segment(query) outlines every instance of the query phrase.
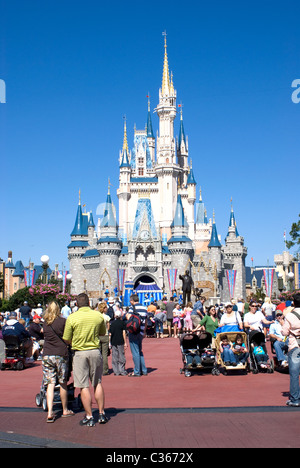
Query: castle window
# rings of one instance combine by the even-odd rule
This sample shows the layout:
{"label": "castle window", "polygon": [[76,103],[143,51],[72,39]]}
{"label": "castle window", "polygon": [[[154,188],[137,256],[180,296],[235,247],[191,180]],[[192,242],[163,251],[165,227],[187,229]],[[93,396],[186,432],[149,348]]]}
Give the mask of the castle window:
{"label": "castle window", "polygon": [[139,176],[143,176],[144,174],[144,169],[143,168],[139,168],[138,170],[138,174]]}
{"label": "castle window", "polygon": [[138,164],[143,165],[144,163],[144,159],[141,157],[139,157],[138,160]]}

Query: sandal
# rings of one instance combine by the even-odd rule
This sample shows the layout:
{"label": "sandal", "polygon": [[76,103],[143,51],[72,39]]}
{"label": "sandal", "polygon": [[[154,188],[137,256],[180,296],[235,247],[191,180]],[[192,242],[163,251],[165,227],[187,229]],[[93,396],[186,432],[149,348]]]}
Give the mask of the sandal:
{"label": "sandal", "polygon": [[49,417],[47,417],[47,423],[54,423],[55,419],[56,421],[56,417],[57,416],[53,415]]}
{"label": "sandal", "polygon": [[73,416],[74,416],[75,413],[71,410],[70,411],[69,409],[67,414],[64,414],[60,417],[64,418],[67,418]]}

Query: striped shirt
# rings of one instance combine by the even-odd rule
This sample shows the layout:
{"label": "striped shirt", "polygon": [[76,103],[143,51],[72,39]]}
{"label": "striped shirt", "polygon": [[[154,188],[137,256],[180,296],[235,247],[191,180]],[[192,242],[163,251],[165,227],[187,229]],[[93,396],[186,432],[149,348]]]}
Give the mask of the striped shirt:
{"label": "striped shirt", "polygon": [[99,348],[99,336],[106,335],[106,327],[104,319],[98,311],[93,310],[88,307],[82,307],[72,314],[68,316],[64,331],[63,339],[72,342],[72,349],[80,351],[95,349]]}
{"label": "striped shirt", "polygon": [[[135,313],[139,314],[141,321],[141,329],[140,333],[143,337],[144,336],[147,323],[147,315],[148,317],[147,309],[146,307],[139,303],[134,304]],[[129,310],[130,313],[134,312],[133,311],[133,306],[131,306]]]}

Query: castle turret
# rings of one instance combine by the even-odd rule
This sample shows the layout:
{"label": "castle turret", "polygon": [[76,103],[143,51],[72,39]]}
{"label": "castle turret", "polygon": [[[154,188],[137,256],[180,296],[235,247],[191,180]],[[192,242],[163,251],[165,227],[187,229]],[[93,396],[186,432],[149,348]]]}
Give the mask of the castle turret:
{"label": "castle turret", "polygon": [[116,220],[115,211],[112,201],[109,187],[108,191],[104,213],[100,226],[101,229],[100,236],[97,243],[97,247],[100,257],[99,261],[100,269],[99,273],[100,275],[100,288],[108,288],[111,294],[118,284],[117,276],[119,267],[118,262],[122,246],[122,242],[118,237],[118,225]]}
{"label": "castle turret", "polygon": [[[230,222],[225,244],[222,248],[224,256],[224,260],[225,274],[223,286],[224,294],[223,300],[227,300],[231,299],[232,292],[235,298],[246,298],[246,276],[245,259],[247,255],[247,249],[244,245],[244,238],[238,234],[233,210],[231,207]],[[234,291],[230,291],[227,283],[226,270],[236,271],[235,278]]]}
{"label": "castle turret", "polygon": [[[193,251],[192,240],[188,236],[189,226],[185,216],[182,204],[181,196],[178,194],[174,218],[171,227],[172,236],[168,242],[168,247],[172,257],[172,268],[178,269],[179,274],[183,274],[186,269],[189,268],[189,262],[192,256]],[[176,284],[176,288],[181,288],[181,283],[179,279],[177,279],[178,284]]]}
{"label": "castle turret", "polygon": [[131,167],[129,159],[130,155],[128,147],[127,135],[127,131],[126,120],[124,120],[124,130],[123,147],[120,153],[120,165],[119,184],[119,188],[117,193],[119,200],[119,219],[120,233],[123,238],[126,239],[128,235],[129,228],[128,223],[129,223],[128,212],[129,201],[131,197],[130,187]]}
{"label": "castle turret", "polygon": [[150,99],[148,95],[148,107],[147,122],[146,127],[147,139],[151,157],[152,165],[156,164],[155,163],[155,139],[153,131],[151,115],[150,104]]}
{"label": "castle turret", "polygon": [[79,200],[74,227],[71,233],[71,242],[68,246],[68,257],[70,264],[70,272],[72,275],[71,293],[76,294],[83,291],[83,286],[82,279],[84,275],[83,264],[82,266],[81,257],[89,247],[88,228],[88,217],[82,213],[81,198],[81,193],[79,190]]}

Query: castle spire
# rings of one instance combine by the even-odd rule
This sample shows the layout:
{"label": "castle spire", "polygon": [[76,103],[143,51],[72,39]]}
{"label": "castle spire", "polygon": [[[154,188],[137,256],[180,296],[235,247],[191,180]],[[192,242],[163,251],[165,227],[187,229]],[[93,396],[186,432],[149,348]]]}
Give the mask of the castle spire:
{"label": "castle spire", "polygon": [[163,74],[162,83],[162,95],[165,96],[170,94],[170,88],[169,90],[170,85],[169,68],[168,64],[167,47],[167,42],[166,38],[167,34],[166,32],[163,32],[164,40],[164,49],[165,47],[164,58]]}
{"label": "castle spire", "polygon": [[221,245],[218,237],[217,230],[215,222],[215,213],[213,210],[213,221],[211,237],[210,242],[208,246],[209,247],[221,247]]}
{"label": "castle spire", "polygon": [[124,116],[124,130],[123,147],[123,153],[126,149],[128,155],[129,152],[127,137],[127,129],[126,120],[126,116]]}
{"label": "castle spire", "polygon": [[186,147],[186,141],[184,129],[183,123],[183,119],[182,104],[181,104],[177,106],[180,107],[180,120],[179,137],[178,141],[179,147],[180,149],[182,142],[183,140]]}
{"label": "castle spire", "polygon": [[154,138],[153,128],[152,127],[152,123],[150,107],[150,95],[148,95],[148,108],[147,123],[146,127],[147,133],[147,138]]}
{"label": "castle spire", "polygon": [[124,131],[123,146],[121,154],[121,162],[120,167],[130,167],[129,160],[129,151],[127,137],[127,133],[126,116],[124,116]]}
{"label": "castle spire", "polygon": [[[236,227],[235,228],[235,234],[237,238],[239,235],[237,228],[236,223],[233,207],[232,202],[232,197],[231,199],[231,210],[229,223],[229,227],[232,226]],[[228,232],[227,236],[229,234]]]}

